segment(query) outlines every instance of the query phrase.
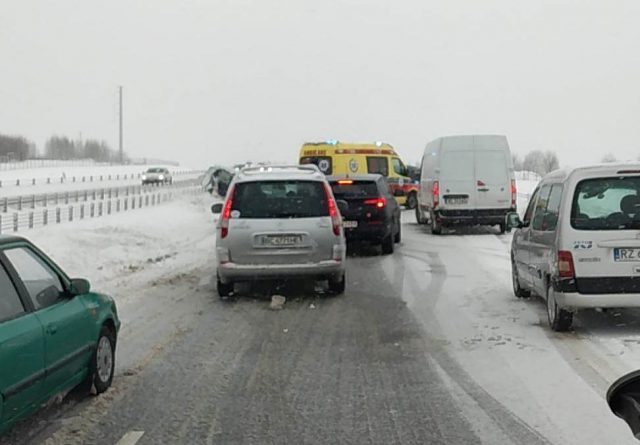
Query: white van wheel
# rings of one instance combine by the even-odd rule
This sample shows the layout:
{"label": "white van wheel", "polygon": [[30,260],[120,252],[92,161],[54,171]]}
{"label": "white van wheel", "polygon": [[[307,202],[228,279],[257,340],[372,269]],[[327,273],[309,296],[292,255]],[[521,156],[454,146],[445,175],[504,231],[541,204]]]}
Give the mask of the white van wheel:
{"label": "white van wheel", "polygon": [[440,235],[442,232],[442,228],[441,224],[437,222],[435,214],[432,213],[430,218],[431,224],[431,233],[435,235]]}
{"label": "white van wheel", "polygon": [[416,220],[418,224],[423,225],[427,223],[427,221],[426,219],[419,208],[418,204],[417,206],[416,204],[415,210]]}
{"label": "white van wheel", "polygon": [[573,313],[559,307],[556,302],[555,293],[551,283],[548,283],[547,288],[547,294],[546,298],[547,312],[550,327],[553,331],[560,332],[568,331],[571,328],[573,319]]}

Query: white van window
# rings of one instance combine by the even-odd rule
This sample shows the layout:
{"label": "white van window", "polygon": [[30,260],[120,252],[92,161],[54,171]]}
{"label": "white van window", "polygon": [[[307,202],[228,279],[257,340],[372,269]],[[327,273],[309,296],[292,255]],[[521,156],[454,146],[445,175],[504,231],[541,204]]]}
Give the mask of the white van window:
{"label": "white van window", "polygon": [[534,214],[532,222],[532,228],[539,231],[544,230],[543,227],[544,216],[546,211],[550,193],[551,189],[551,185],[546,185],[541,188],[538,199],[536,203]]}
{"label": "white van window", "polygon": [[508,182],[507,164],[504,151],[492,150],[494,151],[477,151],[475,155],[476,159],[475,163],[476,167],[476,179],[481,180],[488,184],[503,184]]}
{"label": "white van window", "polygon": [[474,153],[471,151],[445,151],[442,156],[440,167],[440,172],[441,178],[445,178],[449,180],[474,180]]}
{"label": "white van window", "polygon": [[551,189],[546,210],[543,218],[542,225],[542,230],[547,231],[555,231],[558,221],[561,201],[563,188],[562,184],[554,184]]}
{"label": "white van window", "polygon": [[640,229],[640,177],[618,178],[614,177],[583,180],[576,186],[571,215],[571,227],[582,230],[611,230]]}

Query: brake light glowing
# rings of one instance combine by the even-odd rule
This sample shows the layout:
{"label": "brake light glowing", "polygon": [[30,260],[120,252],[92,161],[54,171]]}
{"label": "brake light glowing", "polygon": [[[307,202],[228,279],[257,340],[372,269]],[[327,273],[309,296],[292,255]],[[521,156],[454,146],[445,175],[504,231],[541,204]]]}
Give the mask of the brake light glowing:
{"label": "brake light glowing", "polygon": [[575,271],[574,264],[571,252],[567,251],[558,251],[557,260],[559,276],[561,278],[575,278]]}
{"label": "brake light glowing", "polygon": [[387,203],[386,198],[382,197],[379,198],[367,199],[364,202],[365,205],[373,205],[377,208],[383,208],[385,207]]}
{"label": "brake light glowing", "polygon": [[515,207],[516,206],[517,194],[517,189],[516,182],[515,180],[511,180],[511,203],[512,207]]}
{"label": "brake light glowing", "polygon": [[433,202],[433,206],[434,208],[438,206],[439,204],[439,197],[440,193],[439,188],[439,181],[434,181],[433,183],[432,192]]}
{"label": "brake light glowing", "polygon": [[228,192],[228,196],[223,208],[223,211],[221,216],[220,225],[221,232],[220,233],[221,238],[223,239],[227,237],[229,232],[229,221],[231,213],[232,204],[235,190],[233,185]]}
{"label": "brake light glowing", "polygon": [[327,204],[329,211],[329,216],[331,217],[333,232],[336,235],[340,235],[340,230],[342,222],[340,214],[337,208],[337,206],[330,189],[329,185],[325,183],[325,196]]}
{"label": "brake light glowing", "polygon": [[338,184],[341,185],[349,185],[353,184],[353,180],[338,180]]}

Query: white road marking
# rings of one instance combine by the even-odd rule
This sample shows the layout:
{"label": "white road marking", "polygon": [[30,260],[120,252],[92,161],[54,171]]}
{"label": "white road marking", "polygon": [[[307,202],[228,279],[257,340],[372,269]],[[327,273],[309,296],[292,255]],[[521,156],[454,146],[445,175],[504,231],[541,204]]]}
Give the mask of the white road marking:
{"label": "white road marking", "polygon": [[141,438],[144,434],[144,431],[131,431],[127,433],[115,444],[118,445],[135,445]]}

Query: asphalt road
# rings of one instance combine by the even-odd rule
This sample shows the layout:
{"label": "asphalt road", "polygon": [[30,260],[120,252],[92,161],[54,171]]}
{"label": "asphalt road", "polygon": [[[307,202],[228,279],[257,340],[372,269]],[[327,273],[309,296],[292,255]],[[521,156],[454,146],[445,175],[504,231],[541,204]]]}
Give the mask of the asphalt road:
{"label": "asphalt road", "polygon": [[[560,382],[570,395],[601,383],[589,380],[586,366],[574,363],[575,347],[556,345],[541,319],[545,309],[536,301],[516,301],[510,294],[507,269],[509,235],[499,236],[488,230],[435,238],[404,213],[403,242],[392,256],[381,256],[376,249],[360,248],[349,256],[347,293],[333,298],[298,285],[280,289],[245,289],[245,295],[224,301],[216,296],[211,262],[212,240],[204,238],[183,248],[190,253],[180,269],[133,289],[136,297],[119,304],[124,324],[119,340],[117,373],[113,388],[102,396],[78,400],[72,395],[17,426],[3,441],[12,444],[162,444],[514,444],[601,443],[599,436],[588,442],[570,427],[585,420],[567,413],[566,418],[553,416],[553,406],[564,410],[564,403],[587,403],[603,422],[598,430],[608,427],[602,396],[594,392],[568,402],[551,382]],[[559,367],[553,379],[539,378],[538,364],[554,363],[558,356],[573,367]],[[268,296],[275,291],[288,297],[283,311],[269,311]],[[559,396],[557,400],[548,400],[545,390]],[[123,276],[118,286],[128,287],[128,278]]]}

